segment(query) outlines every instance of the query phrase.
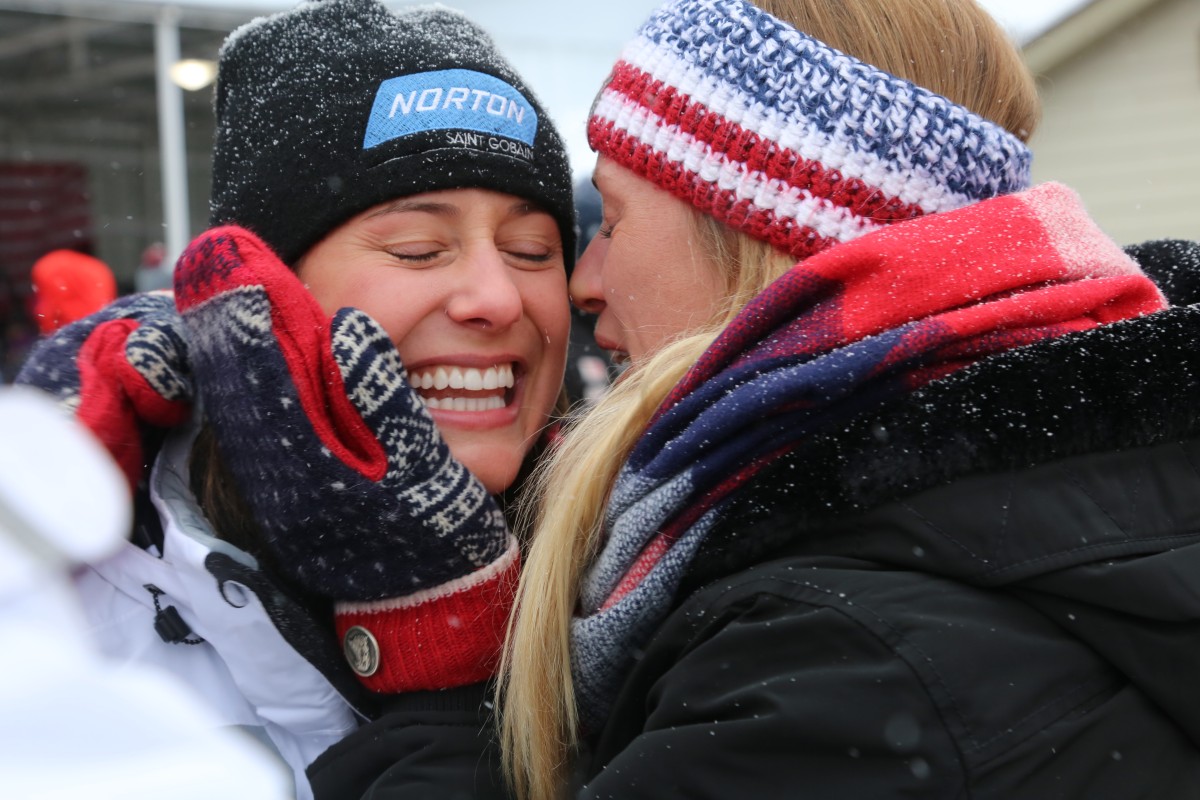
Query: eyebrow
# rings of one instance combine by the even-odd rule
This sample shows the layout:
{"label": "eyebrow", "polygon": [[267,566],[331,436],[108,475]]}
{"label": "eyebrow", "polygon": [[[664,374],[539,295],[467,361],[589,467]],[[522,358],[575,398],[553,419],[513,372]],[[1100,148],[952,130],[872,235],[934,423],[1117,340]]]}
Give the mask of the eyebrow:
{"label": "eyebrow", "polygon": [[368,215],[368,219],[394,213],[421,212],[444,216],[458,216],[461,212],[460,208],[454,204],[408,199],[399,199]]}
{"label": "eyebrow", "polygon": [[[451,217],[459,216],[462,212],[460,207],[456,204],[410,199],[399,199],[368,215],[368,219],[394,213],[419,212]],[[534,214],[549,213],[531,201],[519,200],[509,206],[505,216],[518,217]]]}

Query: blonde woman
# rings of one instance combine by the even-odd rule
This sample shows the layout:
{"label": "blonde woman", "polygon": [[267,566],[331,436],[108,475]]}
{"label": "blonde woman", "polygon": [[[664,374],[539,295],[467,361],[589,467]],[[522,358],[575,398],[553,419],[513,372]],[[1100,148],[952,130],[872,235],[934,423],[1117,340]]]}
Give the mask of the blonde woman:
{"label": "blonde woman", "polygon": [[[597,342],[631,366],[617,388],[566,434],[543,478],[537,525],[521,582],[500,693],[504,757],[517,797],[1112,798],[1200,795],[1200,646],[1200,572],[1200,418],[1193,412],[1199,373],[1197,288],[1171,308],[1154,283],[1090,221],[1071,191],[1055,184],[1030,188],[1027,140],[1040,112],[1033,82],[1011,42],[972,0],[677,0],[661,7],[626,48],[595,103],[588,128],[605,222],[571,276],[573,302],[597,315]],[[1179,244],[1147,247],[1181,288],[1200,273],[1194,249]]]}
{"label": "blonde woman", "polygon": [[[1186,797],[1200,794],[1199,597],[1193,589],[1200,565],[1200,420],[1192,409],[1200,378],[1200,310],[1200,249],[1181,243],[1144,245],[1138,257],[1156,265],[1177,306],[1089,218],[1066,187],[1029,185],[1027,138],[1039,115],[1035,87],[1014,46],[971,0],[673,0],[656,12],[627,47],[597,99],[588,126],[605,220],[570,278],[575,304],[597,314],[596,340],[629,368],[613,390],[564,434],[542,475],[535,523],[500,676],[501,751],[511,793],[520,798],[1083,798]],[[456,770],[479,776],[495,766],[495,745],[483,730],[470,747],[392,714],[347,739],[320,761],[332,796],[416,796],[408,765],[422,753],[440,754],[439,771],[425,770],[427,796],[444,796]]]}

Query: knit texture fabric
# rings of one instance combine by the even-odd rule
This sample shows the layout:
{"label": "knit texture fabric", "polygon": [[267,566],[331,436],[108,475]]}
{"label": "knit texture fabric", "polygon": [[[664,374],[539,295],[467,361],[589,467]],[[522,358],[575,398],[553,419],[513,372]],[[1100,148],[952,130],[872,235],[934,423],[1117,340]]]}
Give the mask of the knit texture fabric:
{"label": "knit texture fabric", "polygon": [[322,0],[249,22],[229,35],[220,52],[215,107],[217,117],[210,222],[214,226],[232,224],[251,229],[291,265],[327,233],[356,214],[378,204],[415,193],[462,188],[483,188],[534,201],[557,221],[568,262],[574,258],[575,238],[570,167],[562,140],[535,96],[499,53],[488,35],[463,15],[439,5],[389,9],[377,0]]}
{"label": "knit texture fabric", "polygon": [[1167,306],[1155,284],[1088,219],[1075,194],[1061,185],[1047,184],[1030,191],[985,201],[959,210],[898,224],[803,260],[754,300],[725,330],[665,400],[621,470],[607,510],[604,542],[582,585],[581,614],[572,625],[572,657],[577,697],[586,727],[601,723],[635,652],[666,615],[688,564],[728,500],[757,472],[810,435],[845,423],[853,417],[982,359],[1027,344],[1161,310]]}
{"label": "knit texture fabric", "polygon": [[801,258],[900,221],[959,208],[971,203],[1029,187],[1031,156],[1027,148],[1009,132],[945,98],[831,48],[743,0],[680,0],[661,6],[626,47],[594,105],[587,129],[590,147],[727,225]]}
{"label": "knit texture fabric", "polygon": [[[370,690],[382,693],[442,689],[484,682],[495,674],[501,656],[505,627],[513,605],[520,569],[520,554],[514,538],[507,549],[496,561],[460,579],[406,596],[366,603],[341,602],[336,605],[335,625],[340,642],[353,642],[351,631],[356,628],[370,633],[377,652],[362,654],[373,669],[358,669],[360,682]],[[358,660],[350,656],[352,666]]]}
{"label": "knit texture fabric", "polygon": [[335,600],[335,625],[349,663],[369,690],[391,692],[449,688],[485,680],[494,672],[520,566],[519,548],[494,500],[468,470],[454,459],[414,389],[386,332],[364,312],[344,308],[329,319],[299,280],[260,239],[242,228],[227,226],[204,233],[189,246],[176,268],[176,301],[189,335],[198,391],[220,453],[281,571],[306,589]]}
{"label": "knit texture fabric", "polygon": [[30,353],[14,383],[33,386],[52,394],[62,408],[89,428],[100,440],[124,472],[132,490],[146,476],[152,456],[144,445],[145,431],[170,428],[185,422],[192,412],[193,387],[185,334],[170,293],[157,292],[125,296],[98,312],[66,326],[40,341]]}
{"label": "knit texture fabric", "polygon": [[504,518],[487,491],[451,454],[415,390],[387,333],[364,312],[344,308],[330,319],[299,280],[263,242],[241,228],[223,227],[208,232],[192,242],[176,268],[176,301],[188,332],[199,395],[222,457],[274,555],[293,580],[320,596],[360,602],[404,595],[463,577],[500,559],[511,545]]}

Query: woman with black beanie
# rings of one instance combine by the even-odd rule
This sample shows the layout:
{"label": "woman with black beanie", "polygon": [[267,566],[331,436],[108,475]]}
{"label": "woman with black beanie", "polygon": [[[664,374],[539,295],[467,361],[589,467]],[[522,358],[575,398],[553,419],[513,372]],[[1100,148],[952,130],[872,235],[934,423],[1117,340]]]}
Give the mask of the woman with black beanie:
{"label": "woman with black beanie", "polygon": [[[379,712],[380,703],[440,732],[461,728],[470,740],[486,728],[485,686],[493,673],[522,555],[502,508],[544,443],[551,411],[559,401],[569,326],[565,271],[576,254],[571,178],[563,143],[541,105],[480,28],[443,6],[391,10],[376,0],[323,0],[253,21],[230,34],[219,55],[210,229],[192,242],[175,269],[175,291],[128,297],[48,339],[26,364],[19,381],[46,389],[96,432],[117,457],[141,506],[134,538],[118,555],[87,567],[77,578],[94,632],[110,657],[160,666],[192,685],[224,726],[242,727],[280,756],[295,776],[297,797],[312,796],[305,770],[321,752]],[[417,773],[443,758],[433,747],[413,767]]]}

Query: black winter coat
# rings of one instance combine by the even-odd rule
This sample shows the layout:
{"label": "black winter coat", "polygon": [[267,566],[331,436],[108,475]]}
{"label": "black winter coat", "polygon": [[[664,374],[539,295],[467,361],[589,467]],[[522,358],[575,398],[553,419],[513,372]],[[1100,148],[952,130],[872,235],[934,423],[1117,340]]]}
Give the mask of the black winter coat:
{"label": "black winter coat", "polygon": [[[987,360],[807,442],[755,478],[730,507],[697,556],[674,611],[638,658],[605,726],[590,738],[577,795],[582,798],[1083,798],[1200,798],[1200,472],[1200,306],[1181,308],[1026,347]],[[460,717],[459,738],[404,713],[382,719],[370,737],[352,736],[313,765],[319,797],[357,797],[374,782],[374,797],[501,796],[491,743],[472,728],[478,717]],[[1200,248],[1164,243],[1134,253],[1178,305],[1200,301]],[[399,742],[409,746],[403,758],[386,756]],[[321,791],[340,782],[347,793]]]}

